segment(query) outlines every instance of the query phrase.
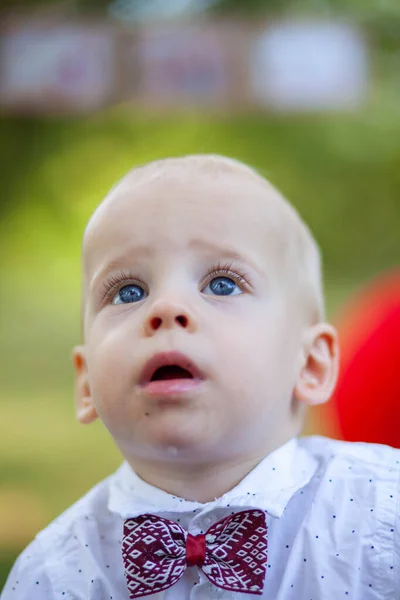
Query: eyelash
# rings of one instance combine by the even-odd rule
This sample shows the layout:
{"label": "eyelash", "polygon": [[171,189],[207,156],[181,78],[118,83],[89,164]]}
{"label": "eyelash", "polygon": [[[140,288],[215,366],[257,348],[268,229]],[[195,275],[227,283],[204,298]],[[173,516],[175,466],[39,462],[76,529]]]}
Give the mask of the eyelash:
{"label": "eyelash", "polygon": [[138,277],[131,273],[122,271],[114,275],[111,275],[107,281],[103,285],[103,292],[102,296],[104,301],[105,301],[111,297],[125,285],[131,284],[138,285],[141,287],[145,287]]}
{"label": "eyelash", "polygon": [[[248,277],[246,273],[235,266],[231,263],[218,263],[209,270],[204,280],[205,282],[204,287],[208,285],[214,278],[221,276],[228,276],[238,283],[243,290],[247,292],[251,290],[251,286],[248,281]],[[114,275],[111,275],[107,281],[103,283],[103,293],[102,295],[104,302],[111,297],[126,285],[133,284],[141,287],[145,287],[138,277],[132,273],[122,271]]]}
{"label": "eyelash", "polygon": [[221,276],[228,276],[238,283],[243,290],[247,292],[251,290],[251,286],[249,282],[249,278],[245,272],[239,269],[231,263],[219,263],[210,269],[205,278],[205,285],[207,285],[215,278]]}

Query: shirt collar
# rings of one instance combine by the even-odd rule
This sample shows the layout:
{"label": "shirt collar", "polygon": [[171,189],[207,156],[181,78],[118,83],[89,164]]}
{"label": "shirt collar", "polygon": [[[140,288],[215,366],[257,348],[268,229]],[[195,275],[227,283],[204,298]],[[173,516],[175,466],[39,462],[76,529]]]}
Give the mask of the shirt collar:
{"label": "shirt collar", "polygon": [[230,507],[245,508],[259,508],[278,518],[282,515],[289,501],[296,492],[310,481],[317,468],[317,460],[304,448],[300,446],[296,438],[293,438],[263,459],[239,484],[219,498],[204,504],[183,499],[172,495],[143,481],[125,461],[110,480],[110,486],[108,506],[109,510],[125,518],[132,517],[145,513],[157,514],[191,512],[195,511],[208,512],[216,508]]}

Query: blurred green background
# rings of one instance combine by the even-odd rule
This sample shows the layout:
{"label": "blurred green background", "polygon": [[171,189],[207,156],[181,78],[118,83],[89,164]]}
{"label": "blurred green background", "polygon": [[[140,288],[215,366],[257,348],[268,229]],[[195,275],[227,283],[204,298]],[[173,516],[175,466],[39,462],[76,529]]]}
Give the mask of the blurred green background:
{"label": "blurred green background", "polygon": [[[356,13],[374,39],[371,55],[371,91],[364,105],[355,113],[293,115],[249,114],[223,115],[191,110],[172,116],[141,113],[127,105],[79,118],[0,117],[1,194],[0,215],[0,324],[1,328],[0,351],[0,589],[15,557],[37,532],[121,462],[110,438],[99,423],[84,428],[76,423],[73,410],[73,381],[70,357],[72,346],[80,341],[80,241],[87,218],[114,182],[133,166],[162,156],[215,151],[235,157],[260,169],[298,208],[320,242],[324,257],[328,314],[333,318],[351,292],[376,273],[400,264],[400,140],[399,19],[384,11]],[[324,425],[311,419],[307,431],[323,432]]]}

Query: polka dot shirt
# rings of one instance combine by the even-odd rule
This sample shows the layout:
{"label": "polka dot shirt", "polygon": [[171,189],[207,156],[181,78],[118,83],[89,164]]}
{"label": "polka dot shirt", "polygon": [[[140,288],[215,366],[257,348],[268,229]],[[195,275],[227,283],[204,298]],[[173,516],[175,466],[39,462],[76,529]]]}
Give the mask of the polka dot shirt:
{"label": "polka dot shirt", "polygon": [[[1,600],[128,600],[121,550],[124,519],[146,513],[152,513],[176,521],[193,534],[204,532],[216,521],[234,512],[250,508],[265,510],[268,529],[268,555],[262,596],[252,596],[270,600],[374,600],[382,599],[400,600],[400,553],[399,518],[396,508],[399,496],[400,451],[384,446],[339,442],[318,436],[291,440],[268,456],[235,488],[220,498],[205,504],[186,501],[146,484],[125,462],[117,472],[99,484],[39,534],[16,561],[1,596]],[[197,567],[189,567],[175,585],[162,593],[144,597],[168,600],[245,599],[251,596],[218,589]]]}

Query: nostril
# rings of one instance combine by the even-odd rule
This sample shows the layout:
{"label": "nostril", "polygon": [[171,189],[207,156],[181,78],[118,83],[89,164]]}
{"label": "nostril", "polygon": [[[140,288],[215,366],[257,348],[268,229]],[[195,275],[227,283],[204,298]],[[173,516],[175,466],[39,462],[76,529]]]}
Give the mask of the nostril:
{"label": "nostril", "polygon": [[151,322],[151,327],[155,330],[157,330],[160,326],[162,322],[161,318],[157,317],[153,317],[155,318],[152,318],[150,324]]}
{"label": "nostril", "polygon": [[188,321],[187,317],[183,315],[180,315],[176,317],[177,324],[178,322],[182,327],[186,328],[188,323]]}

